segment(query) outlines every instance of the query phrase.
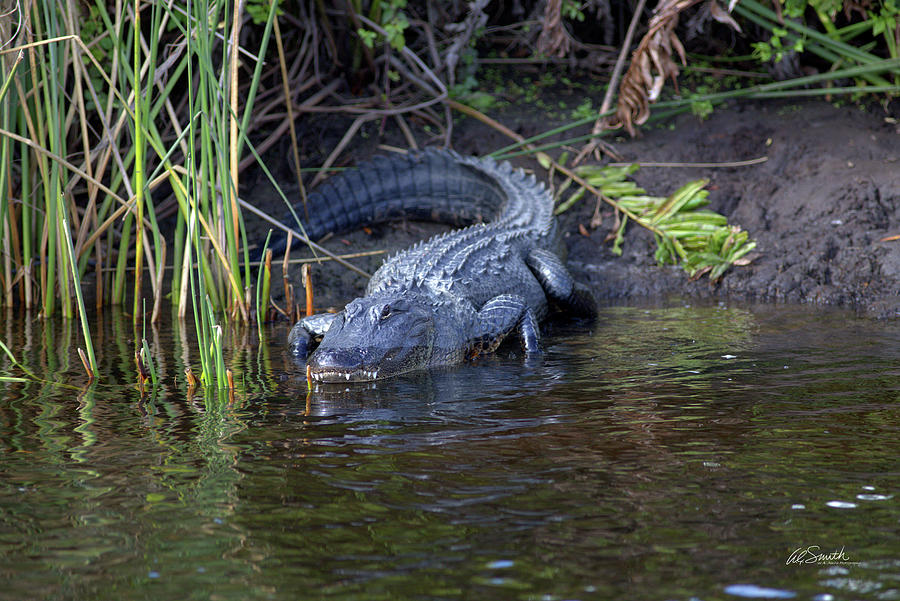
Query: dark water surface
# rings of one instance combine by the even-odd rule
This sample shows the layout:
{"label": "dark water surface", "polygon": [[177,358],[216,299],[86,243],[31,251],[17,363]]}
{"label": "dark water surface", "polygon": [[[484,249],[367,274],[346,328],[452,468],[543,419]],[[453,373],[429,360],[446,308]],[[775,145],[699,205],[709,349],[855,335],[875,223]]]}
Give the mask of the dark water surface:
{"label": "dark water surface", "polygon": [[[673,303],[662,307],[610,307],[595,324],[550,324],[543,360],[524,362],[513,348],[483,362],[440,373],[314,392],[307,401],[305,381],[280,348],[285,328],[273,329],[262,346],[253,331],[232,337],[232,363],[241,389],[233,403],[187,396],[182,370],[194,358],[185,333],[171,327],[147,333],[164,379],[157,393],[141,396],[134,384],[133,337],[128,319],[106,316],[94,333],[103,380],[87,390],[74,347],[81,344],[76,325],[6,316],[0,323],[0,339],[45,382],[0,381],[0,599],[702,599],[790,598],[815,600],[900,599],[900,323],[860,320],[848,313],[789,307],[696,306]],[[0,355],[0,376],[23,375]],[[810,559],[835,552],[831,562],[791,563]]]}

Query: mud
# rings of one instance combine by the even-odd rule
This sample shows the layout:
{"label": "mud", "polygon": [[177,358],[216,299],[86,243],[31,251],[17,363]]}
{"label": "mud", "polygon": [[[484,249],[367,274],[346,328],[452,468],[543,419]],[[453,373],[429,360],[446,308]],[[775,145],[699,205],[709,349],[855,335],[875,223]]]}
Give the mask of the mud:
{"label": "mud", "polygon": [[[836,107],[822,100],[793,104],[763,101],[736,103],[716,110],[707,120],[685,115],[663,126],[644,130],[638,139],[614,138],[613,145],[626,161],[680,163],[719,163],[767,157],[764,163],[740,167],[644,167],[634,175],[636,182],[654,195],[667,195],[691,179],[709,178],[711,207],[748,231],[758,244],[751,264],[733,268],[716,284],[704,278],[692,282],[680,267],[655,264],[653,235],[636,226],[629,226],[621,258],[614,255],[607,240],[615,222],[611,210],[602,209],[603,223],[583,236],[596,206],[590,199],[560,217],[571,269],[603,299],[647,298],[672,295],[849,306],[868,316],[885,317],[900,315],[900,240],[888,239],[900,234],[900,125],[896,101],[889,109],[877,106],[863,110],[855,106]],[[333,238],[324,244],[336,253],[376,249],[393,252],[442,229],[439,225],[402,223],[382,226]],[[362,292],[366,278],[324,262],[314,267],[318,307],[339,307]],[[457,122],[454,133],[454,148],[462,153],[485,154],[509,144],[509,140],[475,120]],[[538,112],[518,107],[494,116],[523,135],[534,135],[555,125]],[[375,133],[353,151],[350,162],[378,153],[377,143],[405,146],[392,132]],[[354,261],[371,274],[383,260],[384,255]],[[279,214],[278,205],[257,192],[257,202]],[[534,162],[524,158],[516,163],[544,175]],[[331,138],[320,134],[315,141],[325,149]],[[290,277],[300,288],[295,269]]]}

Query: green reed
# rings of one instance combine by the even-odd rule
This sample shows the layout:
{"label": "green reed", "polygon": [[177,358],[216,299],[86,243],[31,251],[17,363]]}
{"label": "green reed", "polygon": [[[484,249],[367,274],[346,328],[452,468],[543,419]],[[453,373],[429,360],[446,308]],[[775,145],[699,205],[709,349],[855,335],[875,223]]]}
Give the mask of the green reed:
{"label": "green reed", "polygon": [[268,248],[271,237],[272,231],[269,230],[261,252],[260,262],[257,273],[256,290],[256,317],[259,337],[261,341],[264,339],[264,332],[263,325],[266,320],[266,311],[269,305],[271,285],[271,271],[272,251]]}
{"label": "green reed", "polygon": [[[891,9],[893,25],[885,29],[873,10],[867,12],[868,18],[837,30],[826,15],[820,15],[821,23],[827,31],[823,32],[811,28],[798,19],[787,19],[754,0],[742,0],[735,8],[736,14],[751,21],[760,27],[772,33],[774,37],[783,37],[782,47],[798,47],[830,62],[835,67],[845,65],[876,65],[885,60],[869,51],[871,45],[856,47],[846,41],[868,29],[875,38],[882,30],[889,57],[894,60],[898,58],[896,39],[896,8]],[[856,76],[874,86],[889,86],[891,82],[886,79],[877,71],[864,70]],[[888,72],[895,86],[900,86],[900,72],[895,68]]]}
{"label": "green reed", "polygon": [[66,218],[62,210],[62,203],[59,202],[57,208],[60,214],[59,217],[61,225],[62,234],[66,245],[67,257],[67,261],[71,271],[77,301],[78,311],[84,339],[90,372],[91,379],[98,378],[98,373],[97,364],[94,352],[88,318],[84,304],[81,288],[78,281],[78,276],[74,246],[71,239],[70,232]]}
{"label": "green reed", "polygon": [[[182,299],[190,286],[201,357],[201,381],[208,385],[226,386],[222,349],[222,330],[215,317],[222,308],[233,319],[247,322],[250,317],[249,304],[250,266],[248,245],[237,196],[238,184],[238,164],[246,126],[261,73],[261,63],[257,61],[250,87],[250,98],[244,101],[241,116],[237,93],[238,40],[241,15],[224,10],[228,5],[202,1],[187,4],[189,18],[185,23],[196,27],[197,35],[187,35],[187,57],[195,57],[187,64],[188,81],[198,81],[196,95],[192,87],[188,92],[188,113],[205,117],[189,121],[188,127],[197,134],[188,136],[190,148],[184,201],[178,218],[186,220],[183,229],[188,235],[183,246],[189,257],[195,257],[197,269],[181,269],[181,282],[177,284]],[[270,8],[266,31],[259,54],[264,54],[275,13],[274,3]],[[230,44],[214,45],[215,35],[209,24],[222,23],[222,35]],[[206,235],[205,239],[199,236],[201,229]],[[183,316],[185,305],[178,307]],[[222,64],[220,72],[215,68],[216,64]],[[188,259],[182,266],[192,265]]]}
{"label": "green reed", "polygon": [[[12,41],[0,54],[0,230],[3,255],[1,305],[40,306],[42,316],[74,317],[77,300],[89,271],[94,272],[96,306],[131,304],[134,328],[146,303],[152,307],[151,322],[159,318],[167,256],[172,267],[171,296],[176,314],[184,320],[191,308],[200,339],[198,346],[204,385],[224,387],[220,346],[216,334],[219,321],[243,322],[251,319],[249,250],[237,195],[239,180],[238,165],[262,72],[263,62],[278,3],[271,3],[261,46],[253,51],[239,47],[242,2],[203,0],[188,3],[128,2],[57,3],[25,0],[9,22],[0,23],[0,38]],[[167,183],[178,205],[171,251],[157,223],[155,191]],[[243,99],[238,92],[238,64],[253,66],[253,78]]]}

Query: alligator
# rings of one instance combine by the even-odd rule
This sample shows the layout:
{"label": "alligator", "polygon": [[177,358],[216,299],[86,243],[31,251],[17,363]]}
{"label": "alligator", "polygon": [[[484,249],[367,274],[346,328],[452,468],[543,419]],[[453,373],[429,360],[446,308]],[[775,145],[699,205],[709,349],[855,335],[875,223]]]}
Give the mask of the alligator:
{"label": "alligator", "polygon": [[[595,317],[597,304],[588,288],[574,280],[559,254],[562,244],[558,235],[551,192],[533,176],[495,159],[462,156],[452,151],[430,150],[377,158],[331,178],[308,198],[304,230],[309,239],[400,218],[428,220],[464,227],[416,244],[386,260],[370,279],[364,296],[349,302],[341,312],[317,314],[303,318],[294,325],[287,339],[294,355],[306,361],[309,377],[320,382],[370,381],[419,369],[456,364],[493,351],[509,335],[516,331],[527,355],[540,354],[538,322],[546,316],[551,302],[574,315]],[[323,337],[314,352],[308,353],[319,335]]]}

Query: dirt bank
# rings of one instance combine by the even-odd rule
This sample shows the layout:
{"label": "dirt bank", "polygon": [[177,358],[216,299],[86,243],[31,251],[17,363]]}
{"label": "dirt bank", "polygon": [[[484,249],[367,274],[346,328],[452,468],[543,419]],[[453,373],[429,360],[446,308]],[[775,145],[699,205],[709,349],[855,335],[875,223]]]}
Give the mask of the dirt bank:
{"label": "dirt bank", "polygon": [[[892,316],[900,312],[900,241],[881,241],[900,232],[900,135],[897,122],[887,113],[863,112],[853,107],[836,108],[822,101],[798,106],[767,103],[742,104],[717,112],[705,123],[686,116],[677,121],[674,129],[649,130],[642,138],[615,145],[627,160],[651,162],[716,162],[768,157],[764,164],[734,168],[644,168],[635,175],[640,185],[663,196],[686,180],[702,177],[711,179],[711,207],[751,233],[758,243],[756,259],[748,266],[732,268],[717,285],[705,280],[687,282],[680,268],[654,266],[652,235],[633,227],[622,258],[612,256],[603,242],[613,222],[610,218],[588,238],[569,235],[571,264],[586,276],[601,296],[616,298],[674,292],[758,300],[850,305],[874,316]],[[590,207],[582,207],[577,218],[587,223]]]}
{"label": "dirt bank", "polygon": [[[714,163],[767,157],[767,161],[750,167],[643,167],[635,176],[637,183],[655,195],[666,195],[690,179],[709,178],[711,207],[748,231],[759,242],[753,263],[732,269],[715,285],[705,278],[691,282],[679,267],[657,267],[653,255],[655,244],[651,233],[630,225],[621,257],[614,256],[605,241],[614,223],[612,212],[604,210],[604,223],[587,237],[579,233],[579,224],[588,225],[594,206],[592,199],[561,217],[571,266],[577,275],[592,286],[598,297],[621,299],[677,294],[682,295],[853,306],[866,315],[885,317],[900,314],[900,240],[884,240],[900,233],[900,126],[897,113],[876,107],[865,112],[856,106],[836,107],[819,100],[798,105],[770,102],[744,102],[718,109],[705,121],[686,115],[667,125],[645,130],[638,139],[614,139],[614,147],[628,161],[678,163]],[[394,251],[438,230],[430,225],[394,224],[330,240],[326,245],[338,252],[375,249]],[[324,264],[315,268],[319,306],[340,306],[361,292],[366,278]],[[466,120],[456,124],[454,148],[462,153],[485,154],[507,144],[509,140],[475,121]],[[526,137],[553,126],[538,113],[519,107],[497,117]],[[377,152],[377,142],[397,143],[389,135],[358,146],[353,158],[358,161]],[[357,262],[367,271],[376,269],[383,257],[372,257]],[[524,159],[520,164],[533,169],[537,165]]]}

